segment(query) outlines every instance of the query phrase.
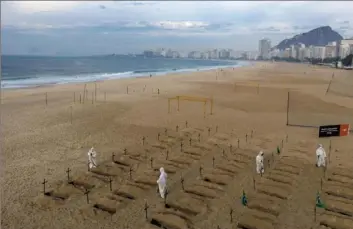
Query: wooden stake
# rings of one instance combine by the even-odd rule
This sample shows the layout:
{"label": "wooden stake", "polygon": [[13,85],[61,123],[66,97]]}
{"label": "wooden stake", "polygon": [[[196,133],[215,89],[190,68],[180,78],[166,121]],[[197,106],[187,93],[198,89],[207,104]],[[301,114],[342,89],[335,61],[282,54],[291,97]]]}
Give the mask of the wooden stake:
{"label": "wooden stake", "polygon": [[94,104],[94,92],[92,92],[92,104]]}
{"label": "wooden stake", "polygon": [[203,169],[201,165],[199,168],[199,173],[201,178],[202,176],[202,171]]}
{"label": "wooden stake", "polygon": [[70,174],[71,170],[69,167],[66,171],[67,175],[67,181],[70,182]]}
{"label": "wooden stake", "polygon": [[124,155],[127,155],[127,149],[125,147],[124,151]]}
{"label": "wooden stake", "polygon": [[167,128],[165,128],[165,136],[167,136]]}
{"label": "wooden stake", "polygon": [[183,151],[183,142],[181,142],[180,145],[181,149],[180,147],[182,153]]}
{"label": "wooden stake", "polygon": [[109,183],[110,191],[112,191],[112,179],[110,175],[109,177]]}
{"label": "wooden stake", "polygon": [[232,151],[232,145],[230,143],[229,150],[230,148],[230,154]]}
{"label": "wooden stake", "polygon": [[150,165],[152,169],[153,167],[153,157],[151,157],[150,160]]}
{"label": "wooden stake", "polygon": [[73,108],[74,107],[70,106],[70,122],[72,125],[73,119],[72,121],[73,117]]}
{"label": "wooden stake", "polygon": [[83,97],[83,105],[87,95],[86,94],[86,90],[87,92],[86,88],[86,84],[84,84]]}
{"label": "wooden stake", "polygon": [[184,190],[184,179],[182,175],[181,177],[181,181],[180,179],[181,182],[182,190]]}
{"label": "wooden stake", "polygon": [[240,140],[239,138],[237,142],[238,144],[238,149],[240,146]]}
{"label": "wooden stake", "polygon": [[188,126],[188,122],[186,120],[185,125],[187,129]]}
{"label": "wooden stake", "polygon": [[45,96],[45,101],[47,107],[48,104],[48,96],[46,91]]}
{"label": "wooden stake", "polygon": [[158,96],[160,94],[160,90],[158,88]]}
{"label": "wooden stake", "polygon": [[215,161],[215,157],[213,157],[212,160],[212,165],[214,169]]}
{"label": "wooden stake", "polygon": [[130,180],[132,180],[132,170],[133,172],[132,167],[131,168],[130,166],[129,171]]}
{"label": "wooden stake", "polygon": [[76,103],[76,95],[74,91],[74,103]]}
{"label": "wooden stake", "polygon": [[106,92],[104,92],[104,100],[106,103]]}
{"label": "wooden stake", "polygon": [[317,216],[316,211],[316,205],[314,205],[314,220],[316,223],[316,214]]}
{"label": "wooden stake", "polygon": [[253,178],[253,185],[255,191],[256,189],[256,182],[254,176]]}
{"label": "wooden stake", "polygon": [[114,163],[115,159],[115,155],[113,151],[112,156],[112,160]]}
{"label": "wooden stake", "polygon": [[176,132],[178,132],[179,126],[177,124],[176,128]]}
{"label": "wooden stake", "polygon": [[247,133],[246,136],[246,142],[247,144],[248,135]]}
{"label": "wooden stake", "polygon": [[149,207],[146,201],[145,203],[145,208],[144,206],[145,214],[145,218],[148,219],[148,209]]}
{"label": "wooden stake", "polygon": [[126,93],[129,94],[129,90],[127,85],[126,89]]}
{"label": "wooden stake", "polygon": [[166,154],[166,160],[168,160],[169,155],[169,151],[167,149]]}
{"label": "wooden stake", "polygon": [[157,138],[159,142],[160,139],[160,133],[158,133]]}
{"label": "wooden stake", "polygon": [[86,189],[84,193],[86,196],[87,204],[89,204],[89,195],[88,195],[90,191],[91,190]]}
{"label": "wooden stake", "polygon": [[82,101],[82,96],[81,93],[79,98],[81,98],[79,100],[81,105]]}
{"label": "wooden stake", "polygon": [[145,137],[143,137],[142,140],[142,144],[145,145]]}
{"label": "wooden stake", "polygon": [[211,128],[208,128],[208,136],[210,136],[210,134]]}
{"label": "wooden stake", "polygon": [[218,126],[216,126],[216,134],[218,131]]}
{"label": "wooden stake", "polygon": [[192,139],[190,137],[189,142],[190,147],[192,143]]}
{"label": "wooden stake", "polygon": [[198,136],[198,140],[200,143],[201,138],[201,134],[199,132]]}
{"label": "wooden stake", "polygon": [[48,181],[45,179],[44,179],[42,183],[43,185],[43,194],[46,194],[46,187],[45,186]]}
{"label": "wooden stake", "polygon": [[233,214],[233,209],[231,207],[230,212],[230,221],[232,224],[233,220],[233,216],[232,218]]}

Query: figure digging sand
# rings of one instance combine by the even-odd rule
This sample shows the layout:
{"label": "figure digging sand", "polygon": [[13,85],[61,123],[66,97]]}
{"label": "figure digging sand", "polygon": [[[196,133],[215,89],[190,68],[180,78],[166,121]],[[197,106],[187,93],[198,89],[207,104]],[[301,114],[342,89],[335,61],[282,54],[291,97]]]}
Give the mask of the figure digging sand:
{"label": "figure digging sand", "polygon": [[256,172],[259,174],[263,174],[264,172],[264,162],[263,164],[264,158],[264,152],[262,151],[260,151],[258,155],[256,157]]}
{"label": "figure digging sand", "polygon": [[160,170],[160,175],[158,180],[157,181],[158,186],[160,195],[164,200],[165,196],[167,189],[167,173],[165,172],[163,167],[161,167]]}
{"label": "figure digging sand", "polygon": [[324,149],[322,144],[319,144],[317,149],[316,151],[317,161],[316,165],[317,167],[321,167],[321,166],[325,167],[326,163],[325,162],[326,157],[326,153]]}
{"label": "figure digging sand", "polygon": [[89,150],[88,155],[88,159],[89,167],[90,169],[95,168],[97,167],[96,158],[97,155],[96,152],[93,147]]}

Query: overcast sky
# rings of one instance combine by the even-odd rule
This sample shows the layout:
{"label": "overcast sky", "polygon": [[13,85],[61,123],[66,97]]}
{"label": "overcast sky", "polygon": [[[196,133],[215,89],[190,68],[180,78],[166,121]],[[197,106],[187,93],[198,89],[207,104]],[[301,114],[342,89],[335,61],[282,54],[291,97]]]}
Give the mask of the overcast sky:
{"label": "overcast sky", "polygon": [[271,39],[273,45],[284,39],[320,26],[328,25],[346,38],[353,36],[353,2],[324,1],[286,2],[252,2],[234,1],[220,2],[164,1],[152,2],[142,1],[108,2],[100,1],[92,2],[77,1],[73,2],[65,1],[40,1],[36,2],[24,1],[1,1],[1,22],[2,54],[72,55],[93,55],[98,54],[140,52],[145,49],[152,49],[163,47],[184,51],[199,50],[211,48],[231,48],[237,50],[258,50],[258,40],[265,37]]}

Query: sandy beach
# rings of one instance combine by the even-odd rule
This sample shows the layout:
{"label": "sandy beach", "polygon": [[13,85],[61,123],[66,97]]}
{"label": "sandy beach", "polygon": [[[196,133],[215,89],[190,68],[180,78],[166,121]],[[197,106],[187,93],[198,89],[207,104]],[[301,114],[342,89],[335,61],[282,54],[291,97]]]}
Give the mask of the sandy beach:
{"label": "sandy beach", "polygon": [[[164,76],[113,80],[85,84],[73,84],[50,86],[30,89],[8,90],[2,91],[2,105],[1,110],[2,130],[3,188],[1,217],[3,229],[37,229],[58,228],[95,229],[99,228],[140,229],[154,228],[181,229],[210,229],[223,228],[266,229],[353,228],[353,136],[319,139],[317,128],[302,128],[289,126],[285,124],[316,126],[327,124],[353,124],[353,72],[301,64],[258,62],[251,66],[203,72],[172,74]],[[156,192],[156,183],[162,165],[168,174],[169,193],[165,203]],[[315,151],[318,143],[324,144],[327,154],[327,170],[315,167]],[[255,157],[261,149],[265,152],[265,172],[263,177],[255,173]],[[87,153],[92,146],[97,152],[98,168],[88,172]],[[321,199],[326,203],[326,210],[318,208],[314,211],[316,193],[321,192]],[[243,207],[239,201],[244,190],[248,198],[248,207]],[[168,98],[176,98],[170,101],[170,111],[168,111]],[[281,150],[280,154],[275,153],[278,146]],[[46,191],[44,196],[43,185],[44,178]],[[289,108],[287,108],[289,91]]]}

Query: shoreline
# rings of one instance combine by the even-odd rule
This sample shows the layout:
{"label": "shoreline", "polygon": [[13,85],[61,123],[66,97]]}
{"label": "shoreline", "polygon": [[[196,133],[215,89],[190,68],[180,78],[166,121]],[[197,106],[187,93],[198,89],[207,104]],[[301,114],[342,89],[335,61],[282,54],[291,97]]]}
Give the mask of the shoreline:
{"label": "shoreline", "polygon": [[[94,83],[111,81],[118,80],[139,79],[144,78],[153,78],[157,77],[175,75],[188,74],[200,72],[201,73],[213,71],[217,71],[221,69],[231,69],[240,68],[257,65],[253,63],[248,61],[238,61],[233,65],[211,66],[202,68],[182,69],[173,71],[159,72],[154,72],[154,74],[150,73],[140,73],[142,74],[137,73],[130,76],[124,76],[113,78],[100,79],[74,82],[54,83],[50,83],[38,85],[29,86],[25,87],[17,87],[11,88],[1,87],[1,91],[4,92],[28,90],[48,88],[71,85],[78,85]],[[152,74],[152,77],[148,76]]]}

